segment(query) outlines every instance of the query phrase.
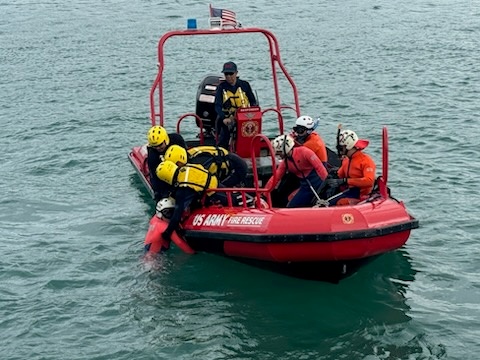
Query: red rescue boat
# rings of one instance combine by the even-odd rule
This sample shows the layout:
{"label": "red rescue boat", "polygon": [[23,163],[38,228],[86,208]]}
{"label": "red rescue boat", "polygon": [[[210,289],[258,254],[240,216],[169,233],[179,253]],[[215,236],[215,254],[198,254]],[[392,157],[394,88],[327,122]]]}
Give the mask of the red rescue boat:
{"label": "red rescue boat", "polygon": [[[250,166],[249,188],[221,189],[230,195],[234,192],[241,193],[244,206],[211,206],[193,210],[183,221],[181,234],[174,233],[172,240],[186,253],[203,252],[216,253],[301,278],[336,281],[355,272],[360,266],[382,254],[402,247],[408,239],[411,231],[419,226],[418,221],[409,214],[403,202],[393,198],[387,185],[388,167],[388,142],[387,129],[383,128],[383,153],[382,176],[378,177],[375,189],[369,197],[356,205],[331,207],[314,206],[310,208],[281,208],[272,206],[271,189],[261,187],[272,174],[277,163],[267,136],[261,134],[262,124],[267,113],[277,117],[278,131],[275,135],[283,133],[283,111],[292,111],[299,117],[300,111],[296,86],[282,63],[276,38],[270,31],[258,28],[226,28],[221,26],[210,29],[191,29],[167,32],[160,40],[158,47],[159,71],[150,93],[152,125],[164,125],[163,83],[164,55],[164,43],[172,37],[245,34],[259,34],[266,37],[269,49],[275,98],[271,107],[262,108],[256,107],[237,110],[237,130],[235,148],[230,149],[246,159]],[[196,112],[180,115],[175,130],[180,133],[180,125],[186,118],[192,118],[200,130],[187,142],[191,146],[214,143],[213,123],[215,116],[212,97],[221,77],[210,75],[201,82],[197,96]],[[160,235],[167,224],[159,213],[152,217],[145,242],[145,248],[150,252],[159,252],[162,247],[166,247]],[[143,145],[133,148],[129,155],[129,159],[148,190],[153,196],[146,159],[146,149]],[[293,104],[286,106],[281,102],[277,74],[283,74],[292,91]],[[329,149],[329,163],[338,166],[339,160],[335,153]],[[254,197],[248,206],[247,197]]]}

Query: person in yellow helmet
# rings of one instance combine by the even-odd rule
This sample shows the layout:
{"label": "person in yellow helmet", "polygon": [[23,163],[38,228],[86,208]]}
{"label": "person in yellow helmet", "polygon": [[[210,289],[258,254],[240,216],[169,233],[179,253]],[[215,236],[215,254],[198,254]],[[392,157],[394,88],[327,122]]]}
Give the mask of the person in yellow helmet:
{"label": "person in yellow helmet", "polygon": [[186,148],[186,142],[180,134],[174,133],[168,134],[165,128],[161,126],[152,126],[147,133],[147,138],[148,142],[147,147],[147,163],[149,171],[149,178],[154,194],[155,200],[158,201],[163,198],[168,197],[171,187],[164,182],[160,180],[156,174],[156,170],[158,166],[163,160],[164,155],[169,146],[176,145]]}
{"label": "person in yellow helmet", "polygon": [[155,171],[159,179],[172,186],[174,189],[172,196],[175,200],[175,206],[167,228],[162,234],[163,239],[170,243],[172,232],[178,230],[183,215],[185,211],[189,210],[194,202],[201,199],[205,192],[210,197],[214,197],[216,193],[207,190],[219,187],[218,179],[209,173],[203,166],[196,164],[187,164],[180,167],[173,162],[168,160],[161,162]]}
{"label": "person in yellow helmet", "polygon": [[187,162],[191,164],[199,164],[208,170],[211,174],[216,176],[220,182],[225,187],[243,187],[246,179],[248,167],[246,161],[237,155],[221,147],[213,146],[199,146],[186,150],[178,145],[173,145],[165,152],[165,160],[169,160],[180,166],[184,166]]}
{"label": "person in yellow helmet", "polygon": [[258,103],[256,98],[250,85],[247,81],[238,78],[237,65],[233,62],[229,61],[223,65],[222,73],[225,75],[225,81],[221,82],[217,88],[215,98],[215,108],[217,115],[216,123],[217,139],[217,145],[228,149],[230,138],[230,130],[234,124],[233,114],[237,108],[242,107],[256,106]]}

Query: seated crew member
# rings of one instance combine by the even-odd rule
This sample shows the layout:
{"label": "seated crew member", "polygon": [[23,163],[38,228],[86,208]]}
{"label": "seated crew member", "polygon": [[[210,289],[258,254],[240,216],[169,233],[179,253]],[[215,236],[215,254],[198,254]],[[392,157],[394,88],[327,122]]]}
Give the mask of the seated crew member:
{"label": "seated crew member", "polygon": [[317,123],[309,116],[301,116],[296,119],[296,123],[293,128],[294,134],[294,138],[297,143],[305,146],[311,149],[319,158],[327,169],[328,163],[328,159],[327,152],[325,144],[323,140],[318,133],[313,130],[317,127]]}
{"label": "seated crew member", "polygon": [[337,172],[338,178],[328,179],[326,182],[328,186],[335,188],[345,189],[345,193],[329,201],[331,205],[353,205],[368,197],[374,187],[376,166],[372,158],[361,151],[368,146],[368,140],[359,139],[356,133],[350,130],[344,130],[340,132],[338,142],[340,155],[343,155],[342,163]]}
{"label": "seated crew member", "polygon": [[216,123],[217,141],[217,145],[229,149],[230,133],[234,126],[234,115],[237,108],[242,107],[256,106],[258,104],[254,94],[250,85],[247,81],[241,80],[237,77],[237,65],[233,62],[228,62],[224,64],[222,71],[225,77],[225,81],[221,82],[217,88],[215,98],[215,108],[217,115]]}
{"label": "seated crew member", "polygon": [[175,188],[171,196],[175,199],[175,206],[168,225],[166,229],[162,234],[163,239],[170,243],[172,232],[178,230],[184,212],[190,209],[194,202],[200,200],[205,192],[207,192],[207,196],[215,201],[215,192],[208,192],[209,189],[217,188],[218,184],[218,179],[212,175],[204,168],[200,165],[196,164],[187,164],[180,167],[171,161],[164,161],[156,168],[156,173],[158,178]]}
{"label": "seated crew member", "polygon": [[328,174],[320,160],[312,150],[304,146],[294,147],[294,139],[289,135],[281,135],[272,140],[272,146],[276,154],[280,156],[283,160],[275,171],[277,183],[273,183],[273,175],[268,181],[266,187],[272,186],[276,187],[284,175],[289,172],[297,176],[300,182],[300,188],[290,201],[286,204],[288,208],[310,206],[315,195],[313,192],[320,187],[323,181],[327,178]]}
{"label": "seated crew member", "polygon": [[182,147],[173,145],[169,148],[165,154],[165,159],[174,162],[179,166],[183,166],[187,163],[196,164],[200,164],[205,168],[213,175],[217,177],[221,184],[225,187],[243,187],[247,172],[248,166],[244,159],[233,153],[229,152],[224,148],[212,146],[199,146],[186,150]]}
{"label": "seated crew member", "polygon": [[186,144],[183,138],[180,134],[174,133],[168,134],[166,130],[161,126],[153,126],[148,130],[147,137],[148,142],[147,147],[147,166],[148,164],[150,182],[154,193],[155,200],[157,201],[168,196],[171,189],[169,185],[159,179],[156,174],[156,170],[158,166],[163,160],[164,155],[168,147],[172,145],[179,145],[186,149]]}

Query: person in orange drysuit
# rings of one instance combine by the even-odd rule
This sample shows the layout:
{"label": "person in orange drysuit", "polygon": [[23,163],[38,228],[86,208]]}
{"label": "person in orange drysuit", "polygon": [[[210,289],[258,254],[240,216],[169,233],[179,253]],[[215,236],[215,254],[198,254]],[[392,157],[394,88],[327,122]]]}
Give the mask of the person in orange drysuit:
{"label": "person in orange drysuit", "polygon": [[299,144],[307,147],[311,149],[318,157],[328,170],[328,159],[327,152],[325,144],[323,140],[318,133],[314,131],[317,124],[310,116],[301,116],[296,119],[295,127],[294,125],[293,129],[294,133],[293,134],[295,141]]}
{"label": "person in orange drysuit", "polygon": [[338,142],[340,155],[343,155],[342,163],[337,172],[338,178],[327,179],[326,182],[329,187],[338,188],[345,191],[342,194],[334,198],[329,201],[330,205],[353,205],[368,197],[374,187],[376,166],[372,158],[361,151],[368,146],[368,140],[359,139],[356,133],[350,130],[342,130],[339,135]]}

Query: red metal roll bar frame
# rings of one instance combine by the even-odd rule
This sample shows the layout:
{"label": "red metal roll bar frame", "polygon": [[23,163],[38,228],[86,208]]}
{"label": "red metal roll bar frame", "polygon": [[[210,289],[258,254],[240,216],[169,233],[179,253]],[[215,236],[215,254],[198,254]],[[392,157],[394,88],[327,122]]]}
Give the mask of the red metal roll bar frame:
{"label": "red metal roll bar frame", "polygon": [[[260,28],[248,28],[220,29],[216,28],[214,29],[198,29],[176,30],[165,33],[160,39],[158,45],[158,73],[150,91],[150,117],[152,126],[159,125],[164,126],[163,80],[163,74],[165,65],[164,52],[164,46],[167,40],[173,37],[208,35],[247,34],[257,33],[265,36],[268,42],[274,91],[275,99],[275,106],[266,110],[276,112],[278,117],[280,134],[284,131],[283,124],[282,109],[290,108],[295,110],[297,117],[300,116],[300,111],[298,93],[295,83],[287,71],[281,60],[278,42],[274,34],[267,30]],[[278,82],[277,71],[277,66],[287,79],[292,89],[294,100],[294,106],[286,106],[281,104]],[[158,89],[158,97],[154,96]],[[158,98],[158,104],[155,103]]]}

